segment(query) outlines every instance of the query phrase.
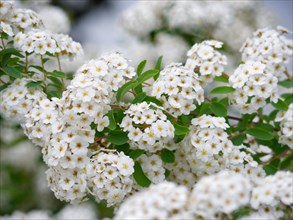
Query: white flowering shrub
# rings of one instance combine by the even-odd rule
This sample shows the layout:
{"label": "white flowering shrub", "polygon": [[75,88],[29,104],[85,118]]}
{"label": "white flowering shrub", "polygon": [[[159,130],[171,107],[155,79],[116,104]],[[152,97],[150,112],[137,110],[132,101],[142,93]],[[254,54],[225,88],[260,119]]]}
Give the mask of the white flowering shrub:
{"label": "white flowering shrub", "polygon": [[[211,1],[205,0],[201,1],[193,0],[183,0],[177,1],[168,0],[164,1],[139,1],[123,13],[120,20],[121,25],[125,32],[129,34],[128,44],[125,50],[130,58],[138,63],[142,59],[146,59],[154,64],[158,56],[164,55],[164,64],[168,64],[172,62],[185,62],[186,58],[186,51],[193,45],[209,39],[215,39],[225,42],[222,49],[230,58],[229,66],[237,65],[240,57],[238,51],[245,40],[248,37],[257,29],[265,27],[272,28],[276,23],[275,19],[270,11],[258,2],[246,0],[240,2],[230,1]],[[202,73],[209,73],[204,77],[213,76],[221,71],[221,65],[216,67],[205,65],[202,69],[208,68]],[[194,49],[193,52],[188,54],[191,59],[186,63],[194,65]],[[219,70],[210,72],[212,67]],[[207,84],[210,79],[204,82]]]}
{"label": "white flowering shrub", "polygon": [[[183,64],[172,62],[165,67],[161,67],[163,58],[158,59],[154,68],[145,71],[147,60],[142,61],[135,69],[121,53],[113,52],[89,61],[76,70],[72,78],[68,73],[62,71],[62,63],[69,63],[82,54],[82,46],[66,35],[53,33],[47,31],[34,11],[15,8],[11,2],[0,1],[1,18],[0,87],[1,115],[7,119],[18,122],[28,138],[41,148],[43,160],[48,167],[46,173],[48,185],[57,199],[74,204],[90,200],[116,208],[116,219],[192,219],[209,218],[232,219],[258,216],[262,218],[286,218],[292,214],[293,185],[292,180],[292,120],[292,92],[281,92],[292,87],[291,70],[287,65],[292,54],[292,41],[285,37],[287,30],[281,27],[278,31],[266,29],[257,31],[252,39],[248,40],[241,49],[243,59],[234,72],[223,72],[228,59],[217,50],[224,46],[222,42],[208,39],[196,44],[187,52],[187,58]],[[57,60],[56,70],[48,70],[46,65],[49,60]],[[221,83],[207,92],[203,87],[215,81]],[[180,21],[172,20],[171,25],[180,26]],[[148,16],[148,11],[138,19],[145,20]],[[143,28],[151,29],[152,25]]]}

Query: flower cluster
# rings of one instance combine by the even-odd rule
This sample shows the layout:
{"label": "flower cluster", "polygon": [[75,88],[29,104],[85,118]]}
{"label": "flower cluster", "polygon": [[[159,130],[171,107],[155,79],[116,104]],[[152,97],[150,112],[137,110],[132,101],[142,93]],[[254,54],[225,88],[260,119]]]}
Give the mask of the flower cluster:
{"label": "flower cluster", "polygon": [[258,30],[253,34],[253,38],[248,39],[243,45],[240,51],[242,52],[242,60],[245,62],[251,60],[258,61],[262,62],[266,64],[267,72],[274,75],[275,77],[280,78],[286,71],[286,65],[289,61],[289,59],[292,55],[293,43],[291,39],[287,39],[283,34],[288,32],[285,28],[279,27],[278,31],[271,29],[266,28]]}
{"label": "flower cluster", "polygon": [[182,186],[177,186],[176,184],[169,182],[164,182],[157,185],[153,185],[147,190],[140,192],[129,198],[122,204],[118,210],[114,219],[178,219],[191,219],[191,213],[187,210],[188,198],[188,191],[186,187]]}
{"label": "flower cluster", "polygon": [[262,210],[260,209],[267,210],[266,213],[273,217],[270,218],[280,218],[284,216],[284,210],[286,205],[288,206],[292,205],[293,201],[293,193],[292,189],[293,185],[292,178],[293,180],[293,175],[291,172],[279,171],[274,175],[266,177],[258,181],[253,189],[251,199],[251,204],[252,208]]}
{"label": "flower cluster", "polygon": [[47,31],[43,30],[34,29],[26,33],[19,32],[15,37],[15,47],[20,49],[24,52],[28,53],[32,53],[39,55],[44,55],[47,53],[54,55],[59,54],[57,55],[63,56],[74,57],[82,54],[82,49],[80,43],[73,41],[72,38],[67,35],[59,34],[52,34]]}
{"label": "flower cluster", "polygon": [[14,81],[9,87],[4,90],[0,92],[0,104],[1,112],[5,117],[10,118],[16,121],[24,122],[25,119],[24,116],[25,115],[32,110],[33,106],[37,105],[41,101],[47,97],[41,90],[29,88],[25,85],[30,82],[27,78],[22,78]]}
{"label": "flower cluster", "polygon": [[243,206],[247,205],[249,203],[252,186],[248,179],[244,178],[241,174],[225,171],[219,173],[212,176],[204,177],[195,185],[191,195],[190,207],[198,217],[199,216],[209,219],[218,217],[216,216],[222,213],[229,214]]}
{"label": "flower cluster", "polygon": [[134,171],[134,164],[133,160],[122,152],[121,153],[115,152],[100,152],[91,159],[91,163],[87,165],[88,184],[91,189],[93,194],[98,202],[102,200],[106,200],[108,206],[111,206],[120,203],[129,192],[131,191],[133,182],[131,177]]}
{"label": "flower cluster", "polygon": [[184,140],[182,148],[185,154],[193,173],[198,177],[215,173],[221,170],[227,169],[245,173],[252,177],[257,176],[262,176],[265,174],[258,169],[257,164],[250,155],[243,151],[241,151],[241,146],[239,147],[233,146],[232,142],[228,138],[228,134],[224,130],[229,127],[224,118],[204,115],[200,117],[196,118],[191,121],[190,132],[188,136]]}
{"label": "flower cluster", "polygon": [[165,169],[167,169],[170,173],[168,177],[166,179],[170,181],[174,182],[180,185],[184,185],[190,189],[194,186],[194,184],[198,179],[197,175],[191,171],[191,168],[186,155],[184,151],[184,146],[181,142],[177,148],[178,148],[174,154],[175,158],[175,162],[173,163],[168,163],[164,164]]}
{"label": "flower cluster", "polygon": [[187,115],[196,108],[194,101],[195,99],[197,104],[201,104],[204,100],[204,92],[199,82],[197,74],[196,74],[187,68],[178,63],[172,63],[164,68],[160,73],[159,77],[154,83],[152,89],[152,95],[161,100],[165,109],[174,116],[178,116],[183,114]]}
{"label": "flower cluster", "polygon": [[216,50],[222,47],[223,43],[218,41],[212,40],[207,40],[200,43],[196,43],[187,53],[188,58],[186,62],[186,67],[187,67],[196,72],[200,74],[199,80],[200,79],[201,80],[201,84],[205,86],[207,84],[211,82],[214,78],[214,77],[222,75],[222,74],[224,70],[224,65],[226,65],[227,64],[226,57]]}
{"label": "flower cluster", "polygon": [[[152,183],[153,184],[158,184],[164,181],[165,179],[165,170],[163,166],[163,162],[159,155],[153,154],[144,154],[140,156],[136,161],[139,162],[141,166],[144,173]],[[134,189],[142,189],[138,184],[134,185]]]}
{"label": "flower cluster", "polygon": [[[155,1],[139,2],[122,14],[121,20],[121,24],[125,31],[129,33],[131,37],[125,49],[128,53],[125,52],[131,59],[136,61],[138,57],[142,58],[154,63],[160,55],[164,56],[165,63],[176,62],[184,62],[186,49],[195,42],[199,42],[205,39],[218,39],[224,42],[226,51],[232,60],[238,63],[238,57],[235,56],[244,40],[251,35],[256,28],[269,27],[275,22],[271,13],[262,7],[256,1],[243,1],[239,2],[227,1],[222,1],[218,2],[212,1],[199,1],[192,0],[188,1]],[[247,19],[247,14],[249,14],[250,19]]]}
{"label": "flower cluster", "polygon": [[241,64],[229,78],[229,81],[232,87],[236,89],[232,96],[230,100],[237,105],[242,113],[251,113],[255,112],[266,105],[266,99],[269,98],[273,102],[278,102],[278,79],[273,74],[267,67],[267,65],[259,61],[247,61],[243,64]]}
{"label": "flower cluster", "polygon": [[82,202],[86,198],[87,192],[87,178],[85,170],[79,169],[78,168],[72,169],[65,169],[59,166],[55,167],[50,167],[46,172],[49,187],[53,191],[56,198],[62,201],[64,201],[74,203],[78,203]]}
{"label": "flower cluster", "polygon": [[15,8],[15,6],[13,2],[9,1],[1,1],[0,4],[0,14],[1,30],[7,34],[12,37],[13,36],[15,32],[24,31],[28,30],[32,28],[38,28],[42,27],[42,22],[37,13],[31,10],[27,9],[19,9]]}
{"label": "flower cluster", "polygon": [[277,115],[275,120],[278,122],[282,122],[280,123],[281,129],[280,134],[279,141],[281,144],[288,145],[292,150],[293,148],[293,108],[293,104],[290,104],[289,107],[290,108],[286,111],[280,111]]}
{"label": "flower cluster", "polygon": [[[87,178],[85,169],[88,169],[88,164],[93,163],[95,164],[94,160],[90,160],[89,146],[94,143],[95,131],[91,126],[92,121],[96,124],[99,132],[109,125],[109,120],[106,114],[111,108],[110,106],[114,92],[125,82],[125,78],[131,78],[135,73],[124,58],[119,53],[113,53],[104,56],[97,60],[93,60],[81,67],[77,72],[61,99],[55,98],[51,100],[45,98],[35,105],[26,116],[26,120],[24,124],[25,133],[34,143],[41,146],[44,160],[47,164],[51,167],[48,172],[52,180],[50,186],[55,193],[56,197],[62,200],[74,202],[81,202],[86,193]],[[122,200],[126,194],[124,191],[127,184],[131,186],[131,181],[126,179],[133,173],[133,164],[129,163],[124,163],[126,155],[120,155],[122,166],[117,168],[124,176],[125,182],[122,189],[121,183],[117,182],[117,188],[114,194],[109,194],[109,198],[101,194],[97,194],[97,198],[101,200],[106,198],[111,205]],[[69,176],[64,173],[76,173],[66,186],[58,186],[58,183],[63,181],[62,177]],[[118,159],[112,155],[107,160],[111,159],[111,163],[115,163]],[[105,194],[105,188],[98,190],[94,193],[101,193],[102,189]],[[66,188],[70,186],[71,192]],[[118,197],[117,196],[118,191],[121,191]],[[109,161],[103,162],[107,164]],[[99,172],[94,169],[94,172]]]}
{"label": "flower cluster", "polygon": [[171,142],[174,135],[175,128],[172,124],[167,118],[160,107],[152,103],[142,102],[143,103],[135,104],[131,105],[128,110],[125,111],[126,116],[123,119],[120,125],[124,131],[128,132],[128,135],[130,142],[131,147],[136,148],[142,149],[151,152],[156,152],[168,147],[167,143]]}

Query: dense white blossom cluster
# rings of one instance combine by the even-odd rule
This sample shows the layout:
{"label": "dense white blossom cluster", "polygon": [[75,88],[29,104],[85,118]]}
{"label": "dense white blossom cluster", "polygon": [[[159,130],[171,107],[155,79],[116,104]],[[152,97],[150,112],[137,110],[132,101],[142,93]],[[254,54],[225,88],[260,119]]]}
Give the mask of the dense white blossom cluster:
{"label": "dense white blossom cluster", "polygon": [[1,21],[0,29],[11,37],[16,33],[20,31],[24,31],[29,30],[32,28],[38,28],[42,27],[42,22],[37,13],[31,10],[27,9],[17,9],[12,1],[1,1],[0,4],[0,23]]}
{"label": "dense white blossom cluster", "polygon": [[201,84],[205,86],[212,81],[214,77],[222,75],[223,71],[224,71],[224,67],[227,63],[227,58],[216,50],[222,47],[223,43],[218,41],[212,40],[207,40],[200,43],[196,43],[187,53],[188,58],[186,62],[186,67],[190,68],[193,71],[200,74],[199,80],[201,80]]}
{"label": "dense white blossom cluster", "polygon": [[204,92],[199,82],[198,75],[187,68],[178,63],[172,63],[164,68],[160,73],[159,77],[154,83],[152,89],[152,95],[161,100],[165,109],[174,116],[178,116],[183,114],[187,115],[196,108],[195,104],[201,104],[204,100]]}
{"label": "dense white blossom cluster", "polygon": [[129,198],[122,204],[118,210],[114,219],[178,219],[191,219],[191,215],[187,208],[188,200],[188,191],[186,187],[182,186],[177,186],[176,184],[169,182],[164,182],[157,185],[153,185],[147,190],[140,192]]}
{"label": "dense white blossom cluster", "polygon": [[56,166],[54,167],[50,167],[46,172],[49,187],[53,191],[56,198],[62,201],[64,201],[74,203],[79,203],[83,201],[86,197],[87,195],[87,178],[85,170],[76,168],[74,169],[64,169],[64,168],[60,166]]}
{"label": "dense white blossom cluster", "polygon": [[260,177],[264,175],[263,169],[258,169],[258,165],[256,161],[254,161],[250,155],[244,151],[241,151],[241,146],[236,147],[228,138],[228,134],[224,130],[229,127],[224,118],[205,115],[200,116],[191,121],[190,132],[183,142],[184,143],[182,147],[183,151],[193,173],[199,178],[205,175],[208,175],[227,169],[237,172],[245,173],[252,178],[256,177]]}
{"label": "dense white blossom cluster", "polygon": [[20,49],[24,52],[28,53],[32,53],[39,55],[44,55],[47,53],[54,55],[73,57],[77,56],[83,53],[82,47],[81,47],[80,43],[73,41],[72,38],[67,35],[59,34],[52,34],[45,30],[34,29],[26,33],[19,32],[15,37],[15,47]]}
{"label": "dense white blossom cluster", "polygon": [[266,105],[266,99],[269,98],[273,102],[278,102],[278,79],[272,74],[275,74],[267,69],[267,65],[259,61],[246,61],[245,63],[240,65],[230,77],[229,81],[232,87],[236,89],[236,91],[232,95],[230,99],[233,103],[237,105],[242,113],[248,113],[250,114],[255,112]]}
{"label": "dense white blossom cluster", "polygon": [[42,90],[29,88],[25,85],[30,81],[26,78],[22,78],[14,81],[9,87],[4,90],[0,92],[0,106],[1,112],[5,117],[10,118],[16,121],[24,122],[25,118],[24,117],[27,113],[31,111],[33,107],[41,101],[46,98],[46,94],[41,91]]}
{"label": "dense white blossom cluster", "polygon": [[[163,166],[163,162],[160,156],[159,156],[155,154],[144,154],[140,156],[136,161],[140,163],[141,166],[144,173],[152,183],[153,184],[158,184],[164,181],[165,179],[165,170]],[[138,185],[134,185],[134,188],[138,189],[142,189],[143,188]]]}
{"label": "dense white blossom cluster", "polygon": [[285,205],[289,206],[293,204],[293,193],[292,189],[293,185],[293,176],[292,172],[287,171],[279,171],[274,175],[268,176],[264,178],[257,181],[256,186],[252,189],[251,204],[252,208],[257,209],[259,213],[263,209],[267,215],[271,216],[271,218],[278,219],[284,216]]}
{"label": "dense white blossom cluster", "polygon": [[168,163],[164,164],[165,169],[166,169],[170,172],[168,177],[166,179],[170,181],[174,182],[180,185],[184,185],[188,187],[190,190],[194,185],[194,184],[198,179],[197,175],[194,173],[192,171],[186,155],[184,151],[184,145],[180,143],[174,155],[175,159],[174,163]]}
{"label": "dense white blossom cluster", "polygon": [[101,152],[91,158],[91,163],[87,165],[88,184],[91,189],[93,194],[98,202],[102,200],[106,200],[108,206],[112,206],[121,202],[127,194],[131,191],[133,182],[131,177],[134,171],[134,163],[132,159],[124,154],[123,152],[119,153],[114,151],[115,152]]}
{"label": "dense white blossom cluster", "polygon": [[280,111],[277,115],[275,120],[278,122],[280,122],[281,130],[279,134],[280,135],[279,140],[280,143],[283,144],[288,145],[292,150],[293,148],[293,104],[290,104],[289,107],[290,108],[286,111]]}
{"label": "dense white blossom cluster", "polygon": [[267,72],[268,74],[272,74],[279,79],[283,75],[286,70],[286,65],[289,61],[289,59],[292,55],[293,41],[285,37],[284,34],[289,32],[285,28],[279,27],[278,30],[270,29],[266,28],[257,30],[253,35],[253,37],[246,40],[241,49],[242,55],[242,61],[246,62],[250,60],[259,61],[266,64]]}
{"label": "dense white blossom cluster", "polygon": [[248,179],[247,179],[240,174],[235,173],[226,171],[223,171],[219,173],[211,176],[203,177],[194,187],[192,191],[190,204],[191,208],[197,216],[202,216],[203,218],[212,219],[217,217],[217,214],[224,213],[229,214],[243,206],[247,205],[250,200],[250,194],[252,186]]}
{"label": "dense white blossom cluster", "polygon": [[142,149],[150,152],[154,152],[162,150],[164,148],[168,148],[169,143],[173,141],[174,133],[175,129],[171,122],[167,118],[162,109],[162,108],[153,103],[141,102],[143,103],[135,104],[131,105],[128,110],[125,111],[126,116],[123,119],[120,125],[124,131],[128,132],[128,139],[129,137],[131,147],[136,148]]}

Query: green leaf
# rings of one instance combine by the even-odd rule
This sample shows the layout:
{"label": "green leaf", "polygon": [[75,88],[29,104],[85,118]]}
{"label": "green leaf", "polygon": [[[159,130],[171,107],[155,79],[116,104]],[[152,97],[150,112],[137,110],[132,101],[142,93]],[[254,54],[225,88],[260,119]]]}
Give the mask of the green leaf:
{"label": "green leaf", "polygon": [[275,166],[271,164],[266,164],[268,165],[263,166],[264,171],[265,169],[266,175],[274,175],[278,170],[276,166],[275,168]]}
{"label": "green leaf", "polygon": [[55,71],[51,72],[47,72],[47,74],[57,78],[66,78],[66,76],[64,72],[58,71]]}
{"label": "green leaf", "polygon": [[291,156],[289,156],[283,159],[280,164],[280,169],[286,169],[291,167],[292,169],[293,167],[293,155]]}
{"label": "green leaf", "polygon": [[0,91],[4,90],[5,89],[9,86],[9,83],[7,83],[0,86]]}
{"label": "green leaf", "polygon": [[8,74],[10,76],[14,78],[21,78],[21,72],[19,72],[16,68],[7,66],[8,67],[4,67],[4,72]]}
{"label": "green leaf", "polygon": [[48,80],[49,78],[53,83],[55,87],[61,90],[63,86],[62,87],[62,82],[60,81],[61,80],[52,76],[48,76]]}
{"label": "green leaf", "polygon": [[144,60],[140,63],[139,64],[137,68],[137,75],[140,76],[147,62],[148,61]]}
{"label": "green leaf", "polygon": [[246,208],[242,208],[242,209],[237,210],[233,212],[233,215],[235,219],[237,219],[245,216],[249,214],[250,213],[250,209]]}
{"label": "green leaf", "polygon": [[234,92],[235,90],[234,88],[227,86],[220,86],[222,87],[217,87],[213,89],[210,93],[211,94],[225,94]]}
{"label": "green leaf", "polygon": [[247,134],[248,134],[256,138],[256,139],[263,140],[272,140],[273,138],[273,136],[271,132],[268,132],[268,131],[261,128],[250,128],[247,130]]}
{"label": "green leaf", "polygon": [[293,77],[291,80],[287,79],[288,80],[279,81],[278,84],[279,85],[286,88],[292,88],[293,86]]}
{"label": "green leaf", "polygon": [[159,100],[154,97],[148,96],[146,96],[144,100],[145,101],[148,103],[154,103],[158,105],[158,106],[162,106],[162,104]]}
{"label": "green leaf", "polygon": [[130,81],[126,83],[122,86],[122,87],[118,89],[116,96],[117,101],[120,102],[120,101],[125,94],[131,89],[132,89],[137,86],[137,81]]}
{"label": "green leaf", "polygon": [[209,114],[211,112],[210,108],[210,104],[208,103],[203,103],[200,108],[200,113],[199,111],[200,115]]}
{"label": "green leaf", "polygon": [[163,149],[161,153],[161,159],[166,163],[174,163],[175,161],[175,159],[174,152],[171,151],[167,149]]}
{"label": "green leaf", "polygon": [[151,183],[151,181],[149,179],[144,173],[140,164],[141,163],[135,162],[134,169],[134,171],[133,176],[135,180],[140,186],[144,187],[148,187]]}
{"label": "green leaf", "polygon": [[277,109],[283,111],[287,111],[288,109],[288,105],[282,100],[280,99],[279,98],[277,103],[272,103],[274,102],[270,103]]}
{"label": "green leaf", "polygon": [[220,82],[228,83],[229,81],[227,77],[223,76],[216,76],[214,79],[215,81]]}
{"label": "green leaf", "polygon": [[18,49],[13,48],[7,48],[0,51],[0,57],[3,57],[5,55],[11,55],[9,56],[14,55],[18,57],[23,58],[25,57],[17,50]]}
{"label": "green leaf", "polygon": [[222,104],[214,102],[215,103],[211,103],[210,108],[211,111],[217,116],[222,117],[226,117],[227,115],[227,111],[226,107]]}
{"label": "green leaf", "polygon": [[138,157],[145,153],[145,151],[141,149],[136,149],[132,151],[129,155],[133,160],[137,159]]}
{"label": "green leaf", "polygon": [[140,84],[153,77],[160,72],[158,71],[160,70],[156,70],[156,69],[154,70],[149,70],[141,74],[137,79],[138,84]]}
{"label": "green leaf", "polygon": [[233,145],[237,146],[241,146],[239,145],[243,144],[244,140],[245,140],[246,136],[245,134],[241,134],[232,139],[231,140],[233,144]]}
{"label": "green leaf", "polygon": [[180,126],[177,122],[176,124],[174,124],[175,131],[175,135],[181,136],[179,135],[185,135],[189,132],[189,128],[185,126],[181,125]]}
{"label": "green leaf", "polygon": [[42,81],[31,81],[27,83],[26,86],[30,88],[35,88],[41,85],[42,83]]}
{"label": "green leaf", "polygon": [[109,119],[109,124],[108,128],[111,130],[115,130],[117,125],[116,124],[115,118],[114,117],[113,110],[110,110],[107,115]]}
{"label": "green leaf", "polygon": [[285,100],[283,101],[289,105],[292,103],[293,103],[293,94],[291,93],[286,93],[288,94],[283,94],[282,96]]}
{"label": "green leaf", "polygon": [[127,143],[128,141],[128,137],[127,133],[124,132],[119,130],[114,130],[116,131],[110,131],[108,136],[107,137],[108,140],[113,144],[118,145],[122,145]]}
{"label": "green leaf", "polygon": [[[155,67],[156,70],[160,71],[161,69],[161,67],[163,56],[160,56],[157,61]],[[159,71],[154,77],[154,80],[157,80],[159,76],[159,72],[160,73]]]}
{"label": "green leaf", "polygon": [[141,102],[147,97],[147,94],[144,92],[137,94],[132,102],[132,104],[140,103]]}

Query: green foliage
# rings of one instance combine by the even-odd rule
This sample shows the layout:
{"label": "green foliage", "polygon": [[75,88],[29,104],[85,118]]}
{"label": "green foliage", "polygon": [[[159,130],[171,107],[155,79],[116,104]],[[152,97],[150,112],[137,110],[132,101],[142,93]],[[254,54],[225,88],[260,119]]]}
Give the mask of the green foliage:
{"label": "green foliage", "polygon": [[226,117],[227,115],[227,108],[222,104],[221,103],[213,102],[212,104],[211,102],[210,109],[216,116],[222,117]]}
{"label": "green foliage", "polygon": [[212,90],[210,93],[211,94],[225,94],[234,92],[235,90],[234,88],[227,86],[219,86],[221,87],[217,87],[213,89]]}
{"label": "green foliage", "polygon": [[174,163],[175,161],[175,159],[174,152],[167,149],[163,149],[161,153],[161,159],[166,163]]}
{"label": "green foliage", "polygon": [[51,72],[47,72],[45,73],[53,77],[58,78],[66,78],[66,76],[64,72],[58,71],[55,71]]}
{"label": "green foliage", "polygon": [[38,87],[42,85],[43,81],[31,81],[29,82],[25,85],[29,88],[34,88]]}
{"label": "green foliage", "polygon": [[108,136],[107,137],[107,138],[112,144],[117,145],[122,145],[127,143],[128,142],[128,138],[127,133],[124,132],[120,130],[113,130],[115,131],[110,131]]}
{"label": "green foliage", "polygon": [[118,89],[116,96],[117,102],[120,102],[124,95],[131,89],[135,88],[137,86],[137,82],[135,81],[130,81],[126,83],[123,86]]}
{"label": "green foliage", "polygon": [[110,110],[107,115],[109,119],[109,124],[108,128],[111,130],[115,130],[117,126],[117,125],[114,115],[113,111],[115,110]]}
{"label": "green foliage", "polygon": [[274,102],[271,103],[275,108],[279,110],[286,111],[288,110],[288,104],[282,100],[280,98],[277,103],[272,103]]}
{"label": "green foliage", "polygon": [[133,176],[135,180],[140,186],[144,187],[148,187],[151,183],[151,182],[147,176],[145,175],[139,162],[135,162],[134,168],[134,172]]}
{"label": "green foliage", "polygon": [[10,76],[16,79],[17,78],[21,78],[21,74],[22,75],[20,71],[17,69],[13,67],[7,66],[3,68],[5,73]]}
{"label": "green foliage", "polygon": [[286,88],[292,88],[293,86],[293,78],[289,80],[290,79],[288,79],[281,81],[279,81],[278,84],[279,85]]}
{"label": "green foliage", "polygon": [[175,135],[182,136],[180,135],[185,135],[189,132],[189,128],[185,126],[181,125],[180,125],[177,123],[174,124],[175,131]]}
{"label": "green foliage", "polygon": [[145,153],[145,151],[141,149],[136,149],[132,151],[131,152],[129,155],[133,160],[137,159],[139,157],[143,154]]}
{"label": "green foliage", "polygon": [[247,130],[247,134],[248,134],[256,138],[256,139],[263,140],[272,140],[273,138],[273,137],[272,133],[264,129],[260,128],[250,128]]}
{"label": "green foliage", "polygon": [[146,60],[143,60],[138,66],[136,71],[138,76],[140,76],[143,70],[144,69],[147,62]]}

